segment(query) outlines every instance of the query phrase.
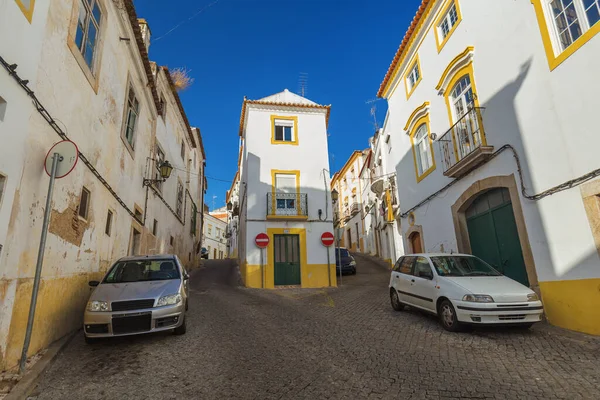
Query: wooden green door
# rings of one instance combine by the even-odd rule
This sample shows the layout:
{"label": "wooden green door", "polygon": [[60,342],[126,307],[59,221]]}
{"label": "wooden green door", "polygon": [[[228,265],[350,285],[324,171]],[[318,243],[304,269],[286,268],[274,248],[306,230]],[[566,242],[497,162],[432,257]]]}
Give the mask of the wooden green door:
{"label": "wooden green door", "polygon": [[274,285],[301,285],[300,262],[300,256],[299,235],[274,235]]}
{"label": "wooden green door", "polygon": [[466,215],[472,254],[484,260],[497,269],[506,276],[529,287],[528,279],[509,192],[506,188],[497,188],[489,191],[477,198],[467,210]]}

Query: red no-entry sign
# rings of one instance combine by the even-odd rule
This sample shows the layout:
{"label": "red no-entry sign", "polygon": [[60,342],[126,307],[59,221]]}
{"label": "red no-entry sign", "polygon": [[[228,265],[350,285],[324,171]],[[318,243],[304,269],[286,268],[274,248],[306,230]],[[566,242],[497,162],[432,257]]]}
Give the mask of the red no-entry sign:
{"label": "red no-entry sign", "polygon": [[321,240],[323,245],[327,247],[330,247],[334,242],[334,235],[330,232],[324,232],[321,236]]}
{"label": "red no-entry sign", "polygon": [[262,248],[266,248],[268,245],[270,241],[270,240],[267,234],[263,233],[260,233],[256,236],[255,241],[257,247]]}

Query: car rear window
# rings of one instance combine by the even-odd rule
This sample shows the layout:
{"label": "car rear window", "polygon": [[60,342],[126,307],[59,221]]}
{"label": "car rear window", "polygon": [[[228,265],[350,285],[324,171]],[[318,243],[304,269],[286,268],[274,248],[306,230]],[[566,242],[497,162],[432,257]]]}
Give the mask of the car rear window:
{"label": "car rear window", "polygon": [[349,251],[346,249],[336,249],[336,253],[335,251],[336,257],[338,257],[338,253],[340,257],[349,257],[350,255]]}

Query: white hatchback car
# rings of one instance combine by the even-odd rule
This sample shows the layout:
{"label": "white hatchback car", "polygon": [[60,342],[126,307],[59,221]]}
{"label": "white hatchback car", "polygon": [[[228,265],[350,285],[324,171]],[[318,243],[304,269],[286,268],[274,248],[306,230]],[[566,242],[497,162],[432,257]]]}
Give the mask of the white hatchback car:
{"label": "white hatchback car", "polygon": [[391,304],[395,310],[400,311],[406,306],[414,307],[436,314],[445,330],[458,331],[466,324],[502,324],[519,325],[528,328],[542,319],[543,307],[538,295],[529,288],[503,275],[482,260],[472,255],[456,254],[415,254],[401,257],[393,268],[389,285]]}

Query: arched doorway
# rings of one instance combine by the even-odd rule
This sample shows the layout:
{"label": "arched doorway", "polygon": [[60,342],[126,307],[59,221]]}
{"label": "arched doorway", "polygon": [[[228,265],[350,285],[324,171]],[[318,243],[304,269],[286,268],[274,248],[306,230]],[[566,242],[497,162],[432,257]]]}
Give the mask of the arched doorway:
{"label": "arched doorway", "polygon": [[421,237],[419,232],[413,232],[409,237],[409,242],[412,255],[413,254],[419,253],[423,253],[423,250],[421,244]]}
{"label": "arched doorway", "polygon": [[469,239],[472,254],[481,258],[493,266],[506,276],[528,286],[530,285],[520,242],[509,190],[504,187],[490,189],[477,196],[465,211]]}

